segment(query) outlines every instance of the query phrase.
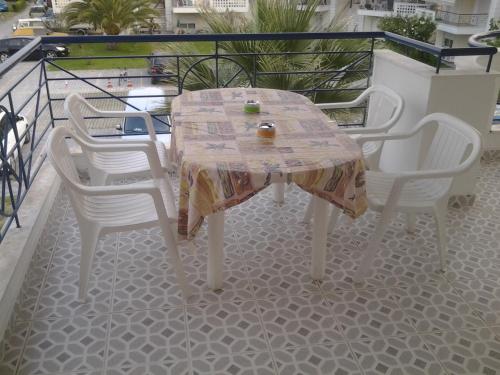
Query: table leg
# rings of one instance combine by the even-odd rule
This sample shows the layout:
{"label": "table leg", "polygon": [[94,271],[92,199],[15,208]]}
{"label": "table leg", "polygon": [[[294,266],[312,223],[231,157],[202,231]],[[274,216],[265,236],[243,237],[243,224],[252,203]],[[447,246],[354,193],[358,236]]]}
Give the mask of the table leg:
{"label": "table leg", "polygon": [[210,289],[214,290],[221,289],[223,285],[223,274],[224,252],[223,248],[224,244],[224,211],[219,211],[219,212],[212,214],[207,217],[208,227],[208,253],[207,276],[207,282]]}
{"label": "table leg", "polygon": [[313,229],[312,254],[311,265],[311,277],[315,280],[321,280],[324,278],[325,270],[326,250],[327,232],[328,221],[327,218],[329,203],[321,198],[313,195],[313,210],[314,214]]}
{"label": "table leg", "polygon": [[284,202],[285,196],[284,198],[285,192],[285,183],[278,182],[280,183],[274,183],[273,185],[274,201],[279,204],[285,203]]}

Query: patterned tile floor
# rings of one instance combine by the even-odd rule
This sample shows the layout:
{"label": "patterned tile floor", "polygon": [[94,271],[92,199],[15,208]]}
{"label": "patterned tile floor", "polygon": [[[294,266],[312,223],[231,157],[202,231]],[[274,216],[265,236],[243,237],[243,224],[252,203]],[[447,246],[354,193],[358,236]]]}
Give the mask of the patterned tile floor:
{"label": "patterned tile floor", "polygon": [[159,230],[124,233],[106,237],[99,245],[90,282],[89,302],[81,305],[76,299],[80,240],[74,214],[63,191],[54,207],[28,274],[5,342],[0,374],[90,374],[95,375],[142,374],[336,374],[467,374],[500,375],[500,159],[483,161],[475,204],[467,207],[450,207],[448,228],[450,260],[447,274],[439,273],[432,217],[419,217],[415,235],[406,234],[402,217],[395,220],[387,232],[371,276],[363,287],[355,287],[351,279],[374,227],[375,215],[370,212],[354,222],[345,219],[328,240],[327,277],[321,285],[312,282],[308,273],[312,229],[300,223],[308,197],[297,188],[289,189],[284,206],[274,205],[269,189],[229,211],[226,220],[224,289],[216,294],[206,288],[206,232],[202,231],[197,241],[198,251],[194,255],[185,245],[181,247],[189,279],[196,292],[187,305],[183,303],[167,260]]}

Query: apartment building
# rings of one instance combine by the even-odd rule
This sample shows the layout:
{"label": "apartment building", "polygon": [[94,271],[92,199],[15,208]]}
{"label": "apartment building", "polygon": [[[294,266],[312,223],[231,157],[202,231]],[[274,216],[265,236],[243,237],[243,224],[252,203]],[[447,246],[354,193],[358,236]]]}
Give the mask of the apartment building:
{"label": "apartment building", "polygon": [[436,6],[435,15],[437,26],[436,41],[436,45],[450,47],[465,47],[470,36],[488,30],[489,20],[493,18],[497,20],[500,16],[500,0],[441,0],[431,2]]}
{"label": "apartment building", "polygon": [[437,25],[435,44],[439,46],[454,47],[463,47],[467,45],[467,41],[470,36],[488,29],[489,20],[493,18],[500,19],[500,0],[435,0],[399,2],[392,0],[361,0],[357,6],[357,20],[360,30],[367,31],[373,31],[378,30],[377,25],[381,18],[394,15],[425,15],[435,20]]}
{"label": "apartment building", "polygon": [[69,3],[73,1],[74,0],[52,0],[52,7],[55,14],[59,14],[65,6]]}
{"label": "apartment building", "polygon": [[[200,16],[200,8],[208,6],[222,12],[228,10],[232,12],[248,15],[250,15],[251,0],[170,0],[166,0],[165,8],[167,24],[167,31],[172,31],[178,33],[197,33],[207,31],[207,26]],[[350,5],[351,0],[322,0],[316,10],[315,25],[327,25],[340,10],[344,9]],[[301,6],[305,6],[309,0],[302,0]],[[172,1],[172,8],[170,9],[168,3]]]}

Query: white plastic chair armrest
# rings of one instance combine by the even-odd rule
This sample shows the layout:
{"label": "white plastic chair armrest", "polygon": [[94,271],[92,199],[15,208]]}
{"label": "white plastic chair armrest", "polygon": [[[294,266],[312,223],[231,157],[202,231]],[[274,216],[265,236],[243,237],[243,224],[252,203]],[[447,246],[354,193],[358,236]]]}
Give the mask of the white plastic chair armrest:
{"label": "white plastic chair armrest", "polygon": [[106,144],[103,143],[99,144],[90,143],[74,138],[80,146],[85,148],[92,152],[145,152],[153,177],[160,178],[163,176],[164,171],[159,158],[155,143],[150,140],[143,140],[142,143],[134,143],[128,144],[124,143]]}
{"label": "white plastic chair armrest", "polygon": [[380,141],[395,140],[399,140],[408,138],[416,134],[420,131],[420,128],[417,128],[412,131],[407,133],[386,133],[380,134],[380,133],[373,135],[368,135],[357,137],[356,142],[361,146],[367,142]]}
{"label": "white plastic chair armrest", "polygon": [[343,129],[344,132],[348,134],[357,135],[370,134],[374,134],[383,133],[379,135],[385,134],[384,131],[379,128],[374,128],[358,127],[355,127],[351,128],[347,128]]}
{"label": "white plastic chair armrest", "polygon": [[[115,139],[115,138],[93,137],[91,138],[92,142],[96,144],[142,144],[150,142],[155,142],[149,138],[150,139],[125,139],[129,137]],[[165,143],[165,147],[168,148],[166,144]]]}
{"label": "white plastic chair armrest", "polygon": [[360,104],[361,102],[356,99],[356,100],[349,102],[329,103],[321,103],[315,104],[318,108],[322,110],[331,109],[338,109],[351,108],[356,106]]}
{"label": "white plastic chair armrest", "polygon": [[146,194],[152,195],[161,194],[159,187],[155,183],[154,181],[146,181],[137,183],[124,185],[89,186],[80,185],[80,189],[82,194],[89,196],[104,196],[123,195]]}
{"label": "white plastic chair armrest", "polygon": [[366,100],[366,98],[370,96],[378,87],[372,86],[372,88],[370,88],[362,92],[358,97],[353,100],[349,102],[329,103],[319,103],[315,105],[320,109],[336,109],[351,108],[357,106],[358,106]]}

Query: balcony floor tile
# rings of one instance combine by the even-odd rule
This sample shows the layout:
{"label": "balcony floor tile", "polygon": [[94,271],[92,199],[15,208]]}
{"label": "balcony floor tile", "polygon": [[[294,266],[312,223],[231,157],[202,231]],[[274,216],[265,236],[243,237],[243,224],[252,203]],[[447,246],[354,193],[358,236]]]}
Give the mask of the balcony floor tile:
{"label": "balcony floor tile", "polygon": [[287,188],[285,202],[281,205],[274,203],[272,189],[266,189],[248,201],[228,211],[224,236],[225,252],[223,289],[213,292],[206,286],[207,234],[205,223],[194,243],[196,249],[181,243],[180,251],[194,295],[187,303],[181,297],[159,228],[109,235],[99,242],[89,282],[88,300],[84,305],[77,300],[80,244],[78,225],[66,193],[62,188],[52,210],[27,274],[2,346],[1,375],[37,374],[44,375],[243,374],[274,375],[315,374],[496,374],[500,365],[500,159],[489,159],[482,162],[474,206],[450,206],[448,214],[448,237],[449,263],[447,272],[440,271],[433,217],[426,215],[418,216],[415,233],[407,233],[404,216],[398,215],[387,230],[369,276],[363,284],[354,284],[353,278],[377,220],[376,214],[370,211],[355,221],[342,217],[327,242],[326,275],[323,283],[313,282],[309,275],[312,233],[312,225],[301,222],[310,197],[296,186]]}

